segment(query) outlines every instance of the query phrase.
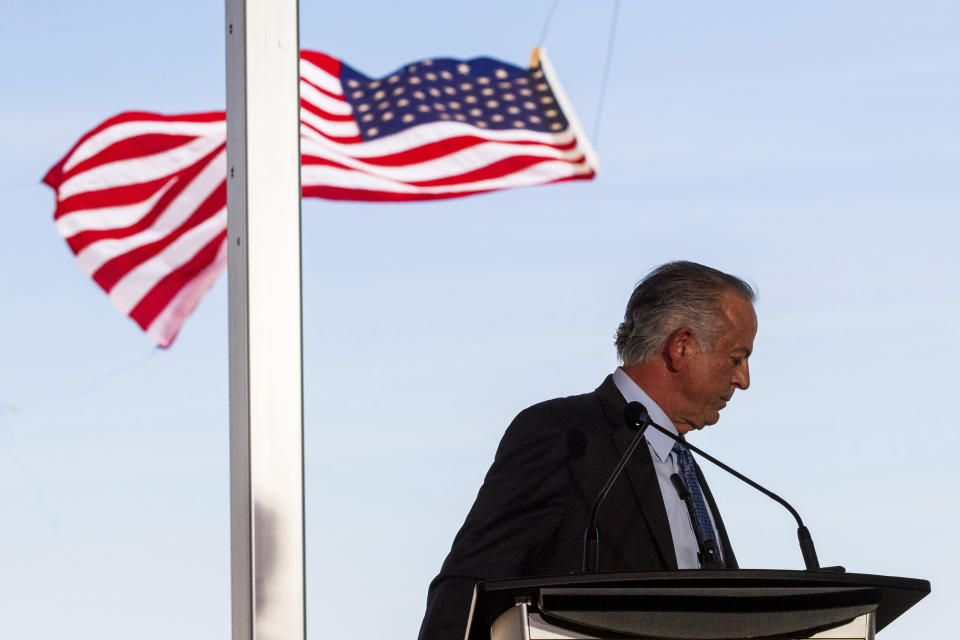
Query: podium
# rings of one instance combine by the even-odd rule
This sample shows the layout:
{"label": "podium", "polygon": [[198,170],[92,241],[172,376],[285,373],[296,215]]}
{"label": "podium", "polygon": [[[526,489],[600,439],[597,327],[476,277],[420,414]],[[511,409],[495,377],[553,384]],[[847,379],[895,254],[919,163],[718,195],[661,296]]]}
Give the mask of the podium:
{"label": "podium", "polygon": [[465,640],[538,640],[647,638],[677,640],[718,640],[831,638],[849,640],[869,640],[931,591],[927,580],[848,573],[826,569],[805,571],[769,570],[687,570],[634,573],[600,573],[481,582],[475,588]]}

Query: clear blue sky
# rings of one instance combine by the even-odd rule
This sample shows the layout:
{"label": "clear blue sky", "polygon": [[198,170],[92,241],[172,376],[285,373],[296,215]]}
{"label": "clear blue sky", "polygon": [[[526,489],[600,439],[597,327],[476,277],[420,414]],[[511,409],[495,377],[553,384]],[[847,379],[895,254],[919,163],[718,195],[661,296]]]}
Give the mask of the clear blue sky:
{"label": "clear blue sky", "polygon": [[[593,390],[616,365],[612,337],[633,283],[655,264],[684,257],[746,276],[760,289],[753,383],[696,442],[794,501],[815,536],[821,560],[857,571],[931,579],[934,593],[880,637],[909,640],[953,628],[958,584],[957,430],[960,198],[960,9],[954,1],[850,2],[623,3],[598,147],[602,165],[598,180],[429,204],[375,205],[306,201],[303,208],[307,502],[308,630],[313,639],[348,633],[359,617],[367,634],[412,639],[418,628],[427,588],[476,492],[504,428],[519,410],[542,399]],[[83,133],[116,112],[134,109],[179,113],[224,107],[223,2],[9,2],[0,28],[0,216],[0,505],[0,636],[28,638],[229,638],[229,569],[226,281],[216,284],[168,351],[158,352],[82,272],[52,225],[53,196],[38,180]],[[419,2],[301,3],[301,46],[327,51],[372,76],[424,57],[490,55],[523,65],[540,34],[550,1],[458,4]],[[579,3],[561,0],[546,40],[556,70],[588,131],[593,129],[612,2]],[[708,470],[743,567],[801,568],[790,517],[755,494]]]}

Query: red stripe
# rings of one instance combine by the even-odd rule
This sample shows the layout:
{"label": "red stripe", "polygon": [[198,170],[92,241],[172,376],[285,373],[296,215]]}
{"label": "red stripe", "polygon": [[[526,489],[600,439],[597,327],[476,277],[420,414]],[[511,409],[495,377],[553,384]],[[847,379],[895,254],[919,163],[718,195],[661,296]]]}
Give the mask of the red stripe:
{"label": "red stripe", "polygon": [[[572,140],[565,144],[551,144],[533,140],[509,141],[502,141],[489,139],[478,136],[457,136],[387,155],[371,157],[356,157],[357,160],[369,165],[391,167],[406,166],[429,161],[475,146],[488,143],[499,143],[509,145],[544,147],[564,151],[576,148],[576,141]],[[310,164],[307,159],[317,156],[304,156],[303,163]]]}
{"label": "red stripe", "polygon": [[224,229],[187,262],[176,269],[159,281],[138,303],[129,314],[145,331],[156,318],[170,303],[180,290],[205,269],[215,260],[227,233]]}
{"label": "red stripe", "polygon": [[198,136],[194,135],[150,133],[120,140],[112,144],[97,154],[79,163],[63,174],[61,183],[73,176],[101,165],[113,162],[152,155],[162,153],[196,140]]}
{"label": "red stripe", "polygon": [[371,172],[356,168],[332,159],[320,156],[302,156],[302,166],[324,166],[331,167],[380,179],[392,180],[398,184],[407,184],[405,181],[399,180],[377,175]]}
{"label": "red stripe", "polygon": [[539,156],[517,156],[508,157],[480,168],[463,173],[430,180],[406,182],[412,186],[423,187],[445,186],[469,183],[500,178],[513,174],[540,163],[554,161],[576,164],[583,162],[583,157],[573,161]]}
{"label": "red stripe", "polygon": [[300,106],[308,111],[321,118],[329,121],[342,122],[351,122],[354,120],[352,114],[333,114],[326,111],[309,102],[302,97],[300,101]]}
{"label": "red stripe", "polygon": [[302,156],[301,162],[302,166],[326,166],[377,178],[380,179],[392,180],[398,184],[407,184],[403,181],[376,175],[371,172],[356,168],[332,159],[320,156]]}
{"label": "red stripe", "polygon": [[54,218],[57,219],[72,212],[77,211],[128,205],[144,201],[153,195],[175,176],[169,175],[147,182],[76,194],[58,203],[55,212]]}
{"label": "red stripe", "polygon": [[342,62],[324,53],[310,50],[301,50],[300,54],[300,58],[317,67],[337,78],[340,77]]}
{"label": "red stripe", "polygon": [[[531,166],[548,161],[558,161],[570,164],[580,164],[585,160],[582,156],[573,160],[566,160],[537,156],[512,156],[471,171],[430,180],[418,181],[409,181],[397,179],[393,179],[396,183],[419,187],[448,186],[501,178],[518,172]],[[383,179],[391,179],[358,169],[328,158],[313,156],[304,156],[302,164],[312,166],[328,166],[372,176]]]}
{"label": "red stripe", "polygon": [[170,204],[223,149],[224,143],[195,164],[176,173],[176,181],[164,194],[147,214],[133,225],[123,228],[84,231],[73,236],[67,241],[72,250],[77,253],[90,244],[103,239],[114,239],[128,237],[153,226],[156,220]]}
{"label": "red stripe", "polygon": [[[501,190],[500,188],[440,193],[402,193],[355,189],[316,185],[307,185],[302,188],[302,196],[332,200],[379,202],[403,202],[448,199],[481,194]],[[536,186],[559,183],[576,180],[589,180],[595,178],[595,173],[591,171],[584,174],[575,174],[528,186]]]}
{"label": "red stripe", "polygon": [[334,200],[380,202],[393,202],[416,201],[446,199],[478,194],[496,190],[490,189],[452,193],[402,193],[355,189],[317,185],[309,185],[302,188],[302,197],[313,197]]}
{"label": "red stripe", "polygon": [[140,246],[105,263],[91,276],[105,291],[110,291],[116,283],[130,271],[141,264],[159,253],[188,231],[214,215],[226,206],[226,179],[197,207],[187,220],[177,228],[151,243]]}
{"label": "red stripe", "polygon": [[314,83],[301,75],[300,81],[312,87],[319,92],[331,98],[340,102],[347,102],[342,93],[340,94],[332,92]]}
{"label": "red stripe", "polygon": [[[592,180],[596,175],[595,171],[591,170],[582,174],[576,174],[555,179],[542,183],[543,185],[552,184],[556,184],[568,181],[581,180]],[[541,186],[539,184],[531,186]]]}
{"label": "red stripe", "polygon": [[342,137],[332,136],[325,133],[309,123],[301,120],[301,126],[306,127],[320,135],[327,140],[341,144],[354,144],[363,142],[363,138],[359,135],[347,137]]}
{"label": "red stripe", "polygon": [[321,156],[307,155],[302,155],[301,164],[303,166],[329,166],[371,175],[370,173],[345,164],[331,158]]}
{"label": "red stripe", "polygon": [[120,123],[136,121],[157,121],[166,122],[173,121],[196,122],[207,122],[222,121],[226,118],[224,111],[171,115],[166,115],[149,112],[128,111],[124,112],[106,120],[80,138],[60,161],[51,168],[43,178],[43,182],[55,189],[59,187],[63,179],[62,172],[62,166],[76,150],[80,145],[93,136],[106,129]]}

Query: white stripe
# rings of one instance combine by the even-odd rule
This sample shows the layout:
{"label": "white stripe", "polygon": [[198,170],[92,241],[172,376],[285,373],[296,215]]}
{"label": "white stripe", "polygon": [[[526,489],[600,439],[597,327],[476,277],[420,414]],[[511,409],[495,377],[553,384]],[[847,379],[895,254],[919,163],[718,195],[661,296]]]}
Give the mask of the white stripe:
{"label": "white stripe", "polygon": [[210,163],[201,172],[170,204],[155,221],[151,227],[129,237],[113,239],[104,239],[91,244],[77,254],[77,259],[82,268],[91,276],[108,261],[139,247],[165,238],[189,218],[202,202],[225,181],[226,163],[226,154],[224,150]]}
{"label": "white stripe", "polygon": [[313,141],[323,143],[328,140],[311,128],[304,125],[301,119],[300,133],[301,141]]}
{"label": "white stripe", "polygon": [[163,195],[176,182],[176,178],[172,178],[146,200],[125,206],[106,207],[94,209],[73,211],[57,219],[55,224],[62,237],[68,239],[77,234],[85,231],[123,228],[133,225],[149,212]]}
{"label": "white stripe", "polygon": [[416,182],[458,175],[479,169],[508,158],[520,155],[548,158],[573,162],[583,158],[583,154],[577,149],[563,151],[550,147],[539,145],[528,145],[521,147],[507,143],[493,142],[483,143],[420,163],[398,166],[378,166],[369,164],[326,148],[313,141],[301,140],[301,151],[302,155],[312,155],[333,160],[357,170],[390,180],[405,182]]}
{"label": "white stripe", "polygon": [[99,132],[82,143],[71,155],[63,167],[63,171],[68,171],[77,164],[94,156],[118,141],[141,135],[148,134],[187,135],[202,137],[211,136],[225,137],[226,125],[225,120],[210,122],[194,122],[138,120],[116,124]]}
{"label": "white stripe", "polygon": [[340,80],[326,71],[306,60],[302,58],[300,60],[300,75],[314,84],[332,93],[339,95],[344,94]]}
{"label": "white stripe", "polygon": [[414,187],[406,184],[375,177],[354,171],[325,166],[306,166],[302,168],[302,185],[307,186],[326,186],[385,192],[415,194],[450,194],[481,190],[489,190],[536,185],[566,177],[587,173],[589,169],[583,164],[574,164],[558,161],[547,161],[520,171],[498,178],[468,183],[431,187]]}
{"label": "white stripe", "polygon": [[224,238],[217,254],[213,261],[192,279],[185,283],[183,287],[157,315],[146,330],[147,335],[162,347],[167,347],[171,343],[184,320],[192,311],[205,293],[213,284],[217,278],[225,269],[227,265],[227,242]]}
{"label": "white stripe", "polygon": [[219,212],[183,234],[158,254],[129,271],[109,292],[109,297],[124,314],[129,314],[136,305],[165,277],[194,257],[202,248],[226,228],[226,207],[223,207]]}
{"label": "white stripe", "polygon": [[354,121],[344,122],[336,122],[327,120],[313,114],[305,109],[301,108],[300,112],[301,122],[306,122],[328,135],[338,137],[347,137],[359,135],[359,129]]}
{"label": "white stripe", "polygon": [[343,100],[338,100],[330,97],[320,92],[308,84],[300,82],[300,96],[309,103],[329,113],[337,115],[347,115],[351,114],[351,107],[349,103]]}
{"label": "white stripe", "polygon": [[79,193],[107,189],[141,183],[169,176],[194,164],[224,142],[223,136],[209,136],[195,139],[185,145],[157,154],[113,162],[77,174],[63,183],[58,190],[59,202]]}
{"label": "white stripe", "polygon": [[544,133],[522,129],[498,130],[481,129],[465,123],[442,121],[422,124],[394,134],[360,144],[344,144],[328,142],[331,147],[344,154],[360,158],[378,157],[401,152],[427,144],[461,136],[476,136],[493,141],[510,142],[528,141],[538,143],[562,146],[570,143],[574,136],[567,130],[555,133]]}

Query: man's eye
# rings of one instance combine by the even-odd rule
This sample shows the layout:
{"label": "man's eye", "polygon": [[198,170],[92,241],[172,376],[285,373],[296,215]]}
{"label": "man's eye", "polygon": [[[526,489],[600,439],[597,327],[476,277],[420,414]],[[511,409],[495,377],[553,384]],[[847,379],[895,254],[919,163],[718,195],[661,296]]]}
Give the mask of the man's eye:
{"label": "man's eye", "polygon": [[742,362],[742,358],[732,358],[733,366],[736,367],[740,366]]}

